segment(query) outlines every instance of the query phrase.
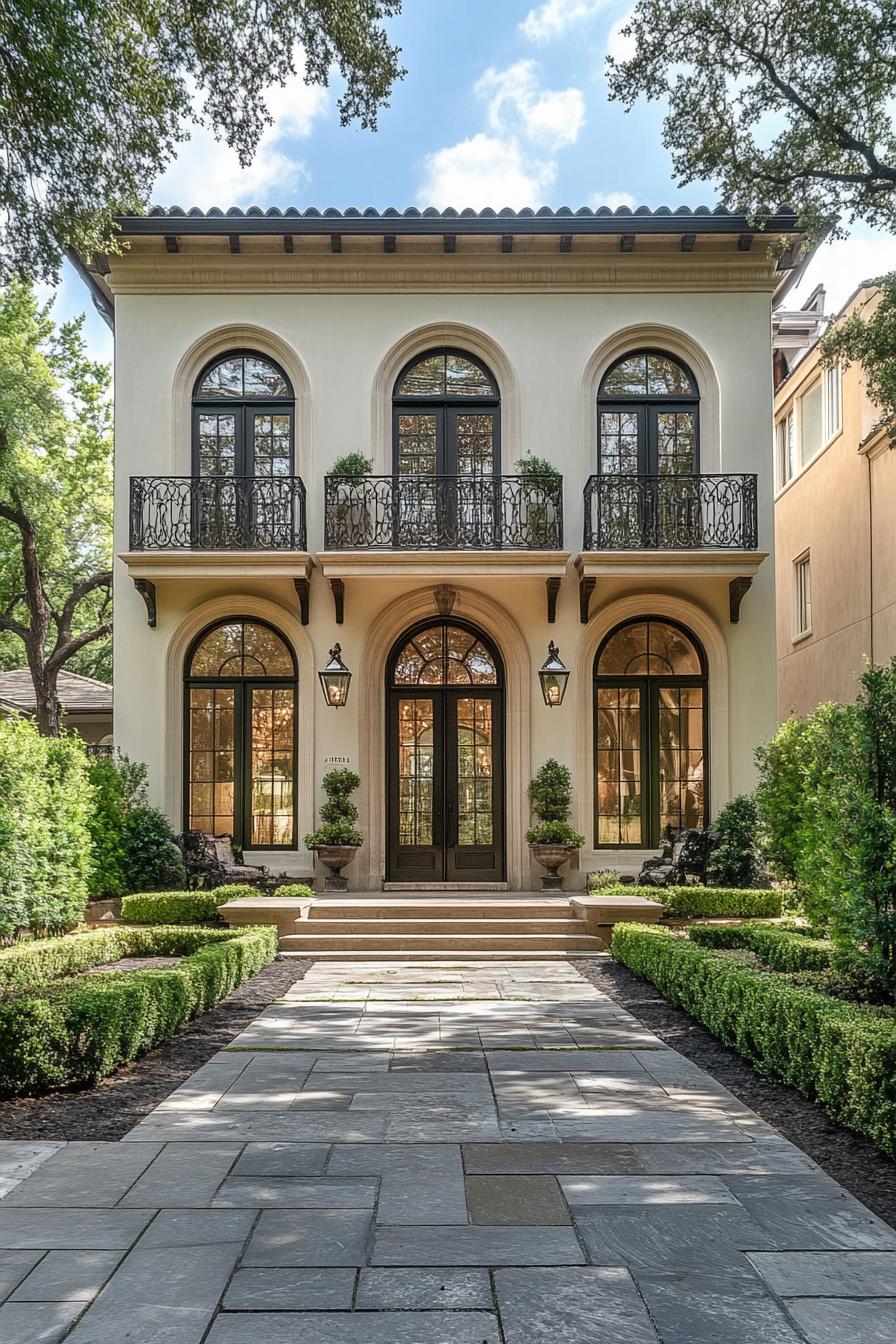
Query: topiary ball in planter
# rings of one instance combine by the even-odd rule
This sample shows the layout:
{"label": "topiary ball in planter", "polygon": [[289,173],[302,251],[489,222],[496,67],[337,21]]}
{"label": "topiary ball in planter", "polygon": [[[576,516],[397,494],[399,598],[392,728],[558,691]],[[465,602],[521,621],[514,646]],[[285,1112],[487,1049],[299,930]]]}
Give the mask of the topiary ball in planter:
{"label": "topiary ball in planter", "polygon": [[349,796],[360,786],[360,777],[350,769],[330,770],[321,783],[328,798],[320,810],[321,826],[304,837],[305,847],[316,852],[319,859],[331,871],[325,882],[325,890],[342,891],[347,889],[347,881],[341,874],[342,869],[353,859],[364,838],[356,826],[358,811]]}
{"label": "topiary ball in planter", "polygon": [[568,768],[551,758],[544,763],[530,784],[528,795],[539,824],[527,831],[526,838],[533,856],[547,871],[542,880],[542,890],[557,890],[563,885],[558,869],[584,844],[584,837],[574,830],[568,822],[572,799],[571,774]]}

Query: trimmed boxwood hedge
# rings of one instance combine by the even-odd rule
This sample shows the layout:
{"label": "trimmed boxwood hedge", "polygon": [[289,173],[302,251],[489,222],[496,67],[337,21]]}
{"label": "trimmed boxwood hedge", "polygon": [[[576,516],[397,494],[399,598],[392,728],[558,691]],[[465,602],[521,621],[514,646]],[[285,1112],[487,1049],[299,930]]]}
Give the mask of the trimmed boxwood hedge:
{"label": "trimmed boxwood hedge", "polygon": [[771,889],[743,889],[690,886],[660,888],[620,884],[595,894],[629,895],[642,897],[664,906],[668,915],[680,918],[772,918],[781,916],[781,892]]}
{"label": "trimmed boxwood hedge", "polygon": [[745,949],[753,952],[767,965],[779,972],[792,972],[826,970],[831,966],[832,947],[828,940],[815,938],[780,928],[773,924],[748,923],[737,926],[697,925],[688,930],[689,938],[700,946],[719,949]]}
{"label": "trimmed boxwood hedge", "polygon": [[887,1155],[896,1157],[896,1012],[845,1002],[818,991],[794,984],[779,973],[752,968],[663,928],[640,924],[616,924],[610,949],[615,958],[655,985],[673,1004],[684,1009],[727,1045],[733,1047],[767,1077],[790,1084],[805,1095],[821,1103],[837,1122],[866,1136]]}
{"label": "trimmed boxwood hedge", "polygon": [[116,960],[123,955],[121,933],[115,926],[66,936],[20,942],[9,948],[0,949],[0,993],[30,989],[61,978],[77,974],[102,963]]}
{"label": "trimmed boxwood hedge", "polygon": [[[169,968],[97,975],[40,986],[40,962],[30,964],[39,988],[0,998],[0,1095],[34,1095],[54,1089],[92,1084],[172,1035],[191,1018],[204,1011],[271,961],[277,951],[277,930],[271,925],[236,930],[182,927],[100,930],[109,941],[71,955],[97,956],[93,964],[125,955],[180,955],[183,959]],[[61,954],[52,948],[46,964],[59,963]],[[94,935],[73,935],[72,944],[84,943]]]}
{"label": "trimmed boxwood hedge", "polygon": [[123,897],[121,905],[121,916],[124,921],[140,924],[195,924],[204,922],[221,923],[217,908],[228,898],[222,895],[220,889],[205,891],[177,891],[133,894]]}

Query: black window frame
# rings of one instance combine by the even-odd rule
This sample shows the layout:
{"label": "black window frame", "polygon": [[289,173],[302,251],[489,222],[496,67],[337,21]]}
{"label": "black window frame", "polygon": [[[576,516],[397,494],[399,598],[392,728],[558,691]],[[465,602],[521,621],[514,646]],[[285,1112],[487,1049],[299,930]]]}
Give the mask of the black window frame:
{"label": "black window frame", "polygon": [[[394,382],[392,396],[392,471],[394,476],[400,476],[399,450],[399,417],[408,414],[433,414],[436,419],[436,469],[432,476],[458,476],[457,412],[480,410],[492,414],[492,476],[499,476],[501,465],[501,397],[499,383],[493,372],[483,360],[463,348],[454,346],[437,346],[418,353],[405,363]],[[410,369],[430,357],[456,355],[474,365],[488,378],[494,389],[494,397],[462,397],[450,395],[440,396],[399,394],[400,384]]]}
{"label": "black window frame", "polygon": [[[676,410],[692,410],[694,417],[694,449],[691,475],[700,474],[700,410],[701,400],[698,381],[689,365],[679,357],[659,347],[640,347],[627,351],[612,362],[602,375],[597,397],[597,474],[626,475],[630,473],[602,473],[602,413],[607,412],[636,412],[638,420],[638,466],[636,476],[658,476],[658,418],[661,413]],[[603,390],[608,378],[617,367],[629,360],[642,356],[656,356],[670,361],[683,371],[696,391],[683,394],[619,394],[605,395]]]}
{"label": "black window frame", "polygon": [[[192,398],[191,474],[198,479],[201,475],[200,465],[199,420],[203,414],[219,414],[229,409],[234,415],[235,426],[234,479],[253,479],[255,475],[254,437],[249,433],[249,419],[252,414],[289,414],[289,477],[295,476],[295,393],[291,379],[279,362],[263,352],[249,348],[238,348],[219,353],[205,363],[195,380]],[[221,363],[234,358],[250,358],[262,361],[277,371],[289,389],[289,395],[284,397],[252,396],[229,397],[198,393],[202,382],[212,368]]]}

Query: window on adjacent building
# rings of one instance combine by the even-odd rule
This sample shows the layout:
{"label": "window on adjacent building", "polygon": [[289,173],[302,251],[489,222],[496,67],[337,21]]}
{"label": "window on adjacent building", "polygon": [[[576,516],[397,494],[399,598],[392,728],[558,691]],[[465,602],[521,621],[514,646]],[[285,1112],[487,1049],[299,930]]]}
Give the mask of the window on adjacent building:
{"label": "window on adjacent building", "polygon": [[823,445],[822,426],[822,383],[820,379],[806,392],[801,396],[799,405],[800,455],[800,464],[805,466],[817,453]]}
{"label": "window on adjacent building", "polygon": [[797,638],[810,633],[812,628],[811,572],[810,565],[810,555],[807,551],[794,562],[794,637]]}
{"label": "window on adjacent building", "polygon": [[776,447],[779,482],[783,486],[793,477],[797,469],[795,423],[795,414],[792,408],[785,417],[776,424]]}
{"label": "window on adjacent building", "polygon": [[832,438],[842,429],[841,369],[839,365],[834,365],[824,371],[822,383],[823,394],[822,399],[823,442],[827,443]]}

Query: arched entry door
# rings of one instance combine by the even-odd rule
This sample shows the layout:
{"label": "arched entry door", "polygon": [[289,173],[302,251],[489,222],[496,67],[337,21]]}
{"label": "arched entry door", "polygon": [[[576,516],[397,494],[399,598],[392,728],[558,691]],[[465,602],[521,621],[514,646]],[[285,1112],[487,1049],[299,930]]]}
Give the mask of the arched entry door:
{"label": "arched entry door", "polygon": [[707,683],[705,654],[692,634],[671,621],[641,617],[618,626],[603,640],[595,659],[595,845],[656,848],[667,831],[706,825]]}
{"label": "arched entry door", "polygon": [[502,881],[504,876],[503,715],[503,670],[498,652],[483,634],[461,622],[429,621],[406,633],[394,647],[387,666],[388,779],[388,880],[409,882]]}
{"label": "arched entry door", "polygon": [[296,669],[293,652],[275,628],[259,620],[233,618],[217,624],[199,636],[188,654],[185,670],[185,826],[215,835],[231,835],[238,846],[249,848],[295,847]]}

